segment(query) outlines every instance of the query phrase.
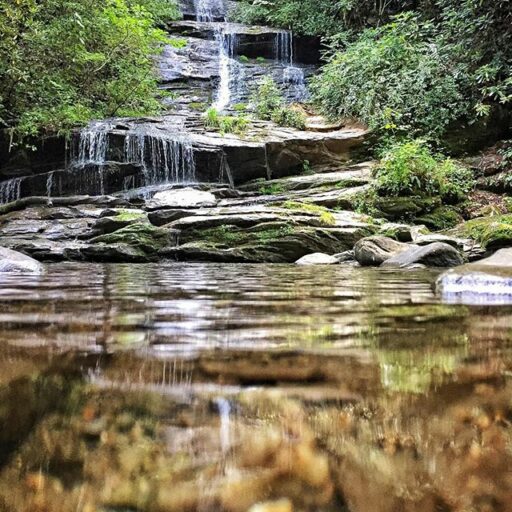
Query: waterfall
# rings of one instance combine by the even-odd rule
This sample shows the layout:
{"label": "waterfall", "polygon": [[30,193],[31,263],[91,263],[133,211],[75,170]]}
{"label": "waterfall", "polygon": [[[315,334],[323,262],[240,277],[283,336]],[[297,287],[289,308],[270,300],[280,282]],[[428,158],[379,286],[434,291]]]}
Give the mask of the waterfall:
{"label": "waterfall", "polygon": [[275,37],[274,47],[275,59],[281,63],[292,66],[294,58],[293,45],[293,35],[291,31],[284,30],[277,33]]}
{"label": "waterfall", "polygon": [[126,134],[124,141],[124,162],[137,164],[141,166],[144,180],[144,187],[168,183],[185,183],[195,181],[195,163],[192,145],[184,138],[169,138],[145,132]]}
{"label": "waterfall", "polygon": [[0,204],[6,204],[15,201],[19,200],[21,196],[21,186],[22,178],[13,178],[0,183]]}
{"label": "waterfall", "polygon": [[71,168],[78,172],[86,167],[97,167],[97,177],[94,181],[99,185],[101,194],[105,194],[105,166],[110,162],[114,163],[133,164],[141,167],[142,179],[124,179],[125,187],[136,188],[137,184],[143,187],[147,187],[171,183],[186,183],[195,181],[195,164],[192,144],[183,134],[167,133],[149,129],[145,126],[133,127],[127,132],[115,131],[113,125],[108,122],[94,122],[79,133],[77,142],[71,156]]}
{"label": "waterfall", "polygon": [[290,86],[289,98],[294,101],[302,101],[308,99],[309,95],[307,88],[304,71],[303,69],[294,65],[294,44],[293,33],[290,31],[282,31],[277,33],[274,45],[274,49],[275,59],[286,66],[283,71],[283,82]]}
{"label": "waterfall", "polygon": [[225,11],[224,4],[223,0],[194,0],[194,5],[196,16],[197,21],[202,22],[212,22],[219,18],[224,19],[225,15]]}
{"label": "waterfall", "polygon": [[304,70],[302,68],[294,66],[288,66],[284,69],[283,76],[283,80],[289,87],[289,97],[294,101],[303,101],[309,99],[309,93],[306,82]]}
{"label": "waterfall", "polygon": [[46,183],[46,188],[47,196],[48,200],[50,200],[52,196],[52,192],[54,176],[54,172],[53,171],[48,173]]}
{"label": "waterfall", "polygon": [[243,85],[244,77],[244,69],[243,65],[234,59],[235,51],[237,43],[237,34],[228,32],[221,28],[216,31],[215,37],[219,46],[219,72],[220,80],[216,99],[213,107],[220,111],[229,106],[233,98]]}
{"label": "waterfall", "polygon": [[87,165],[104,165],[107,159],[108,141],[108,134],[112,127],[110,124],[103,122],[91,122],[88,127],[80,131],[78,146],[78,153],[72,155],[72,165],[76,167],[83,167]]}

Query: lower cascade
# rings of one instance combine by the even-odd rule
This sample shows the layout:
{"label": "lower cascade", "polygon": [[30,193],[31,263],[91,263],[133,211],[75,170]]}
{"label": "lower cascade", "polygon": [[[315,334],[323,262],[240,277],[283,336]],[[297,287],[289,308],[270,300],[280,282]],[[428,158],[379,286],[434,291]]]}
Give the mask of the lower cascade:
{"label": "lower cascade", "polygon": [[140,184],[134,175],[129,177],[125,180],[125,190],[130,190],[139,186],[144,187],[173,183],[190,183],[195,181],[195,164],[192,146],[184,135],[166,134],[144,129],[135,129],[119,134],[110,123],[97,122],[92,124],[87,128],[79,132],[77,140],[73,146],[71,158],[71,168],[77,172],[86,167],[97,166],[100,174],[105,166],[112,163],[133,164],[141,168]]}

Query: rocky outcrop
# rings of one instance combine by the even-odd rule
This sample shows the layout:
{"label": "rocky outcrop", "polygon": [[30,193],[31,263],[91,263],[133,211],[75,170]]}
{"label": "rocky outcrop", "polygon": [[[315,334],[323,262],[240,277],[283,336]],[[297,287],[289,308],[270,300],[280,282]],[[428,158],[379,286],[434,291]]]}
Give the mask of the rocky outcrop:
{"label": "rocky outcrop", "polygon": [[393,267],[404,268],[416,265],[422,265],[432,267],[455,267],[464,263],[464,259],[460,252],[451,245],[440,242],[435,242],[422,247],[412,245],[408,249],[393,256],[382,263],[382,267]]}
{"label": "rocky outcrop", "polygon": [[357,262],[363,266],[379,266],[387,260],[397,255],[410,249],[411,245],[397,241],[387,237],[381,236],[373,236],[371,237],[365,238],[356,243],[354,247],[354,255]]}
{"label": "rocky outcrop", "polygon": [[295,262],[298,265],[306,266],[325,265],[332,265],[340,263],[337,258],[333,256],[323,253],[315,253],[304,256]]}
{"label": "rocky outcrop", "polygon": [[14,272],[29,273],[40,273],[43,271],[43,267],[37,260],[18,252],[1,247],[0,248],[0,273],[10,273]]}
{"label": "rocky outcrop", "polygon": [[156,193],[151,200],[147,203],[147,207],[149,210],[153,210],[165,208],[197,208],[212,207],[217,205],[217,200],[214,194],[210,192],[198,190],[191,188],[186,188],[182,189],[164,191]]}

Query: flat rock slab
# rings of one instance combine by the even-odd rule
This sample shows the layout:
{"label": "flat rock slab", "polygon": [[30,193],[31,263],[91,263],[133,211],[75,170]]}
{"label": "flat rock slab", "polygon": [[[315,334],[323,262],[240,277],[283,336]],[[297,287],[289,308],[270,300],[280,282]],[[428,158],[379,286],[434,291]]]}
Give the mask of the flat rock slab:
{"label": "flat rock slab", "polygon": [[191,188],[182,188],[184,189],[173,190],[169,190],[157,193],[147,204],[147,208],[150,210],[154,210],[162,208],[192,208],[211,207],[216,206],[217,202],[216,197],[212,193]]}
{"label": "flat rock slab", "polygon": [[512,249],[502,249],[490,257],[480,261],[457,267],[441,275],[437,282],[437,288],[445,301],[450,302],[469,304],[487,304],[491,305],[502,304],[512,304]]}

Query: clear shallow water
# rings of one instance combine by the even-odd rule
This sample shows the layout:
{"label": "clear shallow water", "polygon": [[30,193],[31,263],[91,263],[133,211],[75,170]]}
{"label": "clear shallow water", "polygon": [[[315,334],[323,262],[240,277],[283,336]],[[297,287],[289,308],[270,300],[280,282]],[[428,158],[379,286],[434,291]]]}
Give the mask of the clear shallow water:
{"label": "clear shallow water", "polygon": [[0,511],[211,511],[244,512],[259,502],[275,502],[269,512],[346,510],[352,512],[411,510],[433,511],[509,510],[512,496],[512,387],[508,381],[512,366],[512,308],[508,306],[468,306],[443,304],[433,291],[437,271],[386,271],[348,267],[301,267],[282,265],[167,264],[151,265],[51,264],[43,276],[0,275]]}

